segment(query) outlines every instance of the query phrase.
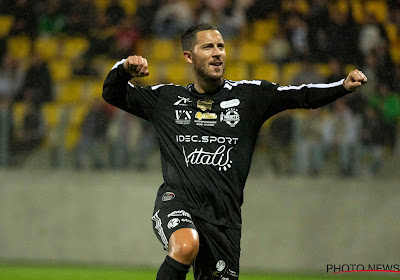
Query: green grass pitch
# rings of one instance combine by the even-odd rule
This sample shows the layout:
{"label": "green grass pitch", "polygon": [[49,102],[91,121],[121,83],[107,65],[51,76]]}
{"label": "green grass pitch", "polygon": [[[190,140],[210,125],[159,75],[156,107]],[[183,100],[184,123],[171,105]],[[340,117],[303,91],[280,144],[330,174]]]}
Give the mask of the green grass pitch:
{"label": "green grass pitch", "polygon": [[[40,266],[18,265],[5,265],[0,264],[0,280],[155,280],[157,271],[150,269],[133,269],[113,268],[83,267],[55,266]],[[335,280],[333,279],[344,280],[379,279],[381,280],[394,278],[373,277],[364,275],[354,276],[354,277],[335,274],[329,274],[318,276],[307,275],[267,274],[241,273],[239,280]],[[193,275],[191,271],[187,276],[187,280],[193,280]]]}

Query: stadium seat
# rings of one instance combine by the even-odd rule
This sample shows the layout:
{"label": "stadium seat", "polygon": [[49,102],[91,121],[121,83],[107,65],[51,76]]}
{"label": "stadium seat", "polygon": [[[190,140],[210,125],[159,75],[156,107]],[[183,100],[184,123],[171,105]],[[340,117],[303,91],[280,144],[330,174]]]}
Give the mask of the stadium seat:
{"label": "stadium seat", "polygon": [[301,63],[293,62],[295,63],[288,63],[283,66],[282,79],[281,83],[284,85],[287,85],[291,83],[291,81],[296,74],[301,70]]}
{"label": "stadium seat", "polygon": [[265,44],[266,43],[272,38],[279,27],[277,21],[274,19],[270,19],[266,20],[258,20],[254,22],[253,31],[252,37],[256,42]]}
{"label": "stadium seat", "polygon": [[57,38],[53,37],[40,37],[34,41],[34,48],[35,52],[37,52],[47,61],[49,61],[57,57],[57,56],[59,52],[59,42]]}
{"label": "stadium seat", "polygon": [[263,61],[264,53],[264,49],[262,45],[254,41],[251,41],[247,42],[243,42],[241,46],[240,45],[239,56],[239,61],[241,61],[247,63],[260,63]]}
{"label": "stadium seat", "polygon": [[390,50],[392,57],[395,62],[395,63],[400,64],[400,42],[399,42],[395,44],[392,44]]}
{"label": "stadium seat", "polygon": [[390,42],[392,44],[398,43],[396,42],[400,39],[398,39],[398,32],[396,24],[392,23],[387,23],[384,25]]}
{"label": "stadium seat", "polygon": [[56,96],[56,101],[61,104],[74,104],[78,103],[83,99],[82,97],[84,93],[85,87],[84,81],[76,79],[77,80],[72,80],[62,85],[60,85],[59,90],[58,88]]}
{"label": "stadium seat", "polygon": [[49,68],[50,70],[51,76],[54,82],[64,82],[69,80],[72,76],[72,69],[70,60],[64,59],[57,59],[55,60],[51,60],[49,64]]}
{"label": "stadium seat", "polygon": [[175,40],[162,39],[160,40],[154,40],[152,46],[151,53],[149,59],[149,60],[154,61],[172,61],[176,56],[176,51],[178,47],[176,42],[175,41]]}
{"label": "stadium seat", "polygon": [[26,103],[22,102],[18,102],[13,104],[12,112],[13,116],[13,121],[14,127],[16,131],[21,131],[23,127],[24,117],[26,109]]}
{"label": "stadium seat", "polygon": [[74,149],[77,145],[79,141],[81,133],[81,129],[79,128],[70,128],[72,129],[68,129],[66,134],[65,135],[64,144],[65,142],[65,148],[70,151]]}
{"label": "stadium seat", "polygon": [[386,22],[386,21],[388,17],[388,9],[386,1],[380,0],[371,0],[366,2],[366,11],[367,11],[375,15],[375,16],[378,21],[378,22],[382,23]]}
{"label": "stadium seat", "polygon": [[120,0],[120,3],[123,8],[124,8],[125,12],[128,16],[131,16],[135,15],[137,7],[137,3],[136,0]]}
{"label": "stadium seat", "polygon": [[42,111],[45,123],[47,129],[51,129],[56,128],[60,121],[62,116],[63,106],[60,104],[53,102],[48,102],[50,103],[45,103],[42,107]]}
{"label": "stadium seat", "polygon": [[7,47],[11,55],[18,59],[25,59],[29,57],[31,50],[32,43],[28,36],[14,36],[16,37],[12,37],[7,40]]}
{"label": "stadium seat", "polygon": [[14,22],[14,17],[10,15],[0,15],[0,37],[4,37],[4,36],[8,35],[9,32]]}
{"label": "stadium seat", "polygon": [[320,64],[315,64],[316,68],[320,74],[324,77],[328,77],[329,76],[331,72],[329,64],[319,63]]}
{"label": "stadium seat", "polygon": [[87,38],[81,37],[67,37],[64,42],[63,47],[62,57],[65,58],[69,59],[73,59],[83,55],[88,48],[89,46],[89,42]]}
{"label": "stadium seat", "polygon": [[183,85],[187,83],[188,83],[189,77],[188,71],[189,71],[188,67],[186,63],[182,61],[183,62],[168,63],[166,66],[166,74],[165,76],[167,81],[176,84]]}
{"label": "stadium seat", "polygon": [[225,74],[226,79],[237,81],[240,80],[250,79],[249,74],[249,68],[248,64],[241,62],[232,62],[226,67]]}
{"label": "stadium seat", "polygon": [[351,1],[353,16],[354,19],[357,23],[361,24],[365,21],[364,4],[359,0],[354,0],[352,1]]}
{"label": "stadium seat", "polygon": [[95,0],[93,1],[95,5],[99,12],[105,12],[108,7],[110,3],[110,1],[108,0]]}
{"label": "stadium seat", "polygon": [[82,98],[84,101],[85,102],[89,102],[95,98],[100,98],[102,95],[103,86],[104,80],[94,80],[92,81],[87,81],[83,91],[82,94]]}
{"label": "stadium seat", "polygon": [[271,82],[280,83],[278,82],[279,76],[279,68],[277,64],[271,63],[264,63],[255,66],[253,76],[254,79],[262,79],[267,80]]}

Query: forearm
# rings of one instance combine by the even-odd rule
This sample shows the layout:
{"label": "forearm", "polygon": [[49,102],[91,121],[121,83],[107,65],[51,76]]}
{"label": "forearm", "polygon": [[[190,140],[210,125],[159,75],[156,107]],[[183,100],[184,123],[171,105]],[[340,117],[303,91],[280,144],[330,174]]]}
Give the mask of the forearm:
{"label": "forearm", "polygon": [[123,69],[123,60],[114,66],[110,72],[105,80],[103,87],[103,91],[102,96],[106,102],[119,108],[126,111],[130,111],[129,110],[127,99],[127,91],[128,81],[133,77]]}

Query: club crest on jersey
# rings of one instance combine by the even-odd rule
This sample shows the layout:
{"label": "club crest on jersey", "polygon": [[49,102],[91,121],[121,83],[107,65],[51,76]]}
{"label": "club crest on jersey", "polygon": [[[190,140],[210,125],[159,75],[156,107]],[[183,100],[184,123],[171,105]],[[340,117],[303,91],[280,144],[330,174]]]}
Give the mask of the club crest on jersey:
{"label": "club crest on jersey", "polygon": [[197,103],[197,107],[203,111],[210,110],[212,109],[212,105],[214,101],[212,100],[207,100],[203,99],[205,100],[198,100]]}
{"label": "club crest on jersey", "polygon": [[193,102],[189,99],[191,98],[189,98],[178,96],[178,99],[180,99],[173,104],[176,106],[188,106],[188,102],[189,103]]}
{"label": "club crest on jersey", "polygon": [[240,118],[240,116],[237,109],[231,108],[226,110],[225,114],[222,112],[220,116],[220,120],[221,122],[224,121],[231,127],[235,127],[238,122],[239,124]]}
{"label": "club crest on jersey", "polygon": [[191,115],[192,111],[184,110],[175,110],[175,123],[180,124],[185,124],[183,125],[190,124],[192,116],[191,118]]}

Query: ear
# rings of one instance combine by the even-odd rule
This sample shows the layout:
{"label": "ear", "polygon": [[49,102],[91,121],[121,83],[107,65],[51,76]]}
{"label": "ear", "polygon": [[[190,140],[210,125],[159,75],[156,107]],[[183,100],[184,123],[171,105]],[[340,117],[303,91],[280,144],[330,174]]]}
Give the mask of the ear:
{"label": "ear", "polygon": [[193,64],[192,55],[193,54],[189,51],[184,51],[183,54],[185,59],[188,63]]}

